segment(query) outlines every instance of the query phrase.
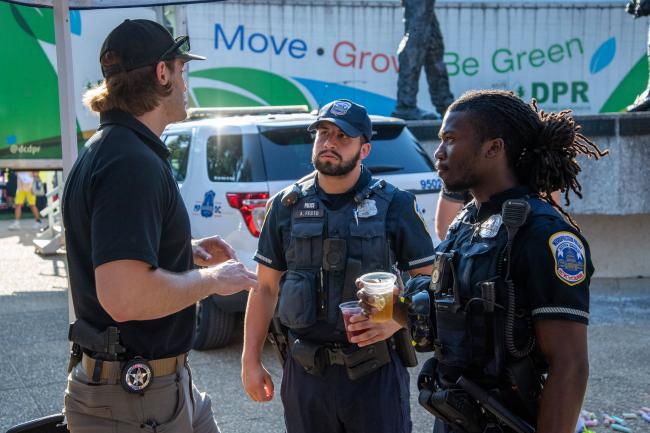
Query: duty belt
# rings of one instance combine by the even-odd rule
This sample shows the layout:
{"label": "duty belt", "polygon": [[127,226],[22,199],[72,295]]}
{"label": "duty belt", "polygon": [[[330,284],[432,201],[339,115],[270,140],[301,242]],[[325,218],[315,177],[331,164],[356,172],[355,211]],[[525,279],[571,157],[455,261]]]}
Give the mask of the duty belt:
{"label": "duty belt", "polygon": [[333,365],[340,365],[345,367],[349,378],[355,380],[373,372],[391,361],[389,344],[384,340],[369,346],[360,347],[335,343],[318,343],[306,341],[298,338],[289,338],[289,345],[292,358],[308,373],[314,375],[322,375],[327,367]]}
{"label": "duty belt", "polygon": [[85,353],[82,355],[81,365],[89,379],[96,383],[105,382],[111,384],[121,383],[126,391],[136,393],[141,393],[149,386],[154,377],[166,376],[175,373],[180,365],[185,364],[187,357],[187,352],[174,357],[152,360],[148,360],[141,358],[134,358],[127,361],[109,361],[93,358]]}

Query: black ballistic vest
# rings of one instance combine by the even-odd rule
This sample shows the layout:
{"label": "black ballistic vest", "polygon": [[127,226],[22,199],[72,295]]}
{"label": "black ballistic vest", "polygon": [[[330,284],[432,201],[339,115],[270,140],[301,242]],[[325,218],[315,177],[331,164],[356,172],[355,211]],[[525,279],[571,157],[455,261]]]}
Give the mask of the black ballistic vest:
{"label": "black ballistic vest", "polygon": [[[461,374],[488,388],[494,388],[503,383],[503,376],[506,365],[517,358],[526,357],[532,350],[534,342],[531,313],[524,299],[518,299],[513,303],[515,288],[509,277],[506,281],[506,270],[509,262],[508,231],[499,212],[482,222],[473,222],[473,213],[466,206],[451,225],[446,238],[436,249],[437,257],[432,277],[431,290],[435,300],[437,335],[435,343],[435,356],[439,361],[438,374],[443,386],[453,386]],[[525,197],[531,208],[525,224],[542,215],[560,216],[553,207],[540,199]],[[509,307],[515,312],[509,326],[507,317]],[[509,331],[513,344],[507,344]]]}
{"label": "black ballistic vest", "polygon": [[295,203],[291,204],[291,228],[289,246],[285,253],[288,268],[281,280],[278,313],[281,322],[298,336],[323,341],[345,341],[344,329],[339,307],[340,303],[357,299],[354,281],[364,273],[375,271],[390,271],[395,261],[386,232],[386,218],[388,209],[396,188],[380,179],[371,179],[368,185],[360,190],[351,201],[338,210],[329,210],[317,194],[314,177],[298,185],[300,192]]}

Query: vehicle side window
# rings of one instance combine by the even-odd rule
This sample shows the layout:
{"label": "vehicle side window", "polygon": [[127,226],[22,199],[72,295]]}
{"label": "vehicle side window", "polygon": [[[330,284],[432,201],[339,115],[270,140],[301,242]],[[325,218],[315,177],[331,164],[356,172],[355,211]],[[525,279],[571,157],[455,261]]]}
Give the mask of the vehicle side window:
{"label": "vehicle side window", "polygon": [[250,164],[243,154],[242,135],[216,135],[208,138],[207,143],[207,160],[208,176],[211,181],[216,182],[234,182],[251,181],[251,168]]}
{"label": "vehicle side window", "polygon": [[191,138],[191,134],[179,134],[175,135],[166,135],[161,138],[170,151],[169,161],[171,165],[173,174],[176,181],[180,182],[184,181],[186,176]]}

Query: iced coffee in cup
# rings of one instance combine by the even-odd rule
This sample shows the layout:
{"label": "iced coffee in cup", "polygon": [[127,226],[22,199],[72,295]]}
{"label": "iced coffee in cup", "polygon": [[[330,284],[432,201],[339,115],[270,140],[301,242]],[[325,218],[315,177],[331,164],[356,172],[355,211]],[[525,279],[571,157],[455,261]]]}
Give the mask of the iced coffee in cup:
{"label": "iced coffee in cup", "polygon": [[369,298],[368,303],[374,307],[378,312],[370,316],[370,320],[374,322],[384,322],[392,319],[393,311],[393,291],[395,286],[396,278],[394,274],[386,272],[375,272],[365,274],[360,277],[364,290]]}
{"label": "iced coffee in cup", "polygon": [[339,307],[341,310],[346,332],[348,341],[351,342],[351,336],[356,336],[365,332],[365,330],[349,331],[347,326],[350,325],[350,317],[357,315],[363,315],[363,310],[357,301],[351,301],[340,304]]}

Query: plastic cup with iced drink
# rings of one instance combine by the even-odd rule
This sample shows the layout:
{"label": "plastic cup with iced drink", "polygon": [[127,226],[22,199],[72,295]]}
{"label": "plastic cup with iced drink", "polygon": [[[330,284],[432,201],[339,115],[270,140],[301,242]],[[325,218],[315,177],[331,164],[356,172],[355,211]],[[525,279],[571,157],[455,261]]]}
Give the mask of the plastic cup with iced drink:
{"label": "plastic cup with iced drink", "polygon": [[355,315],[360,315],[364,314],[363,310],[357,301],[351,301],[340,304],[339,307],[341,310],[346,332],[348,341],[351,342],[351,337],[362,334],[366,330],[349,331],[348,326],[350,323],[350,318]]}
{"label": "plastic cup with iced drink", "polygon": [[360,277],[364,290],[369,297],[369,302],[378,312],[370,316],[370,320],[374,322],[384,322],[392,319],[393,311],[393,291],[395,286],[396,278],[394,274],[386,272],[373,272],[365,274]]}

